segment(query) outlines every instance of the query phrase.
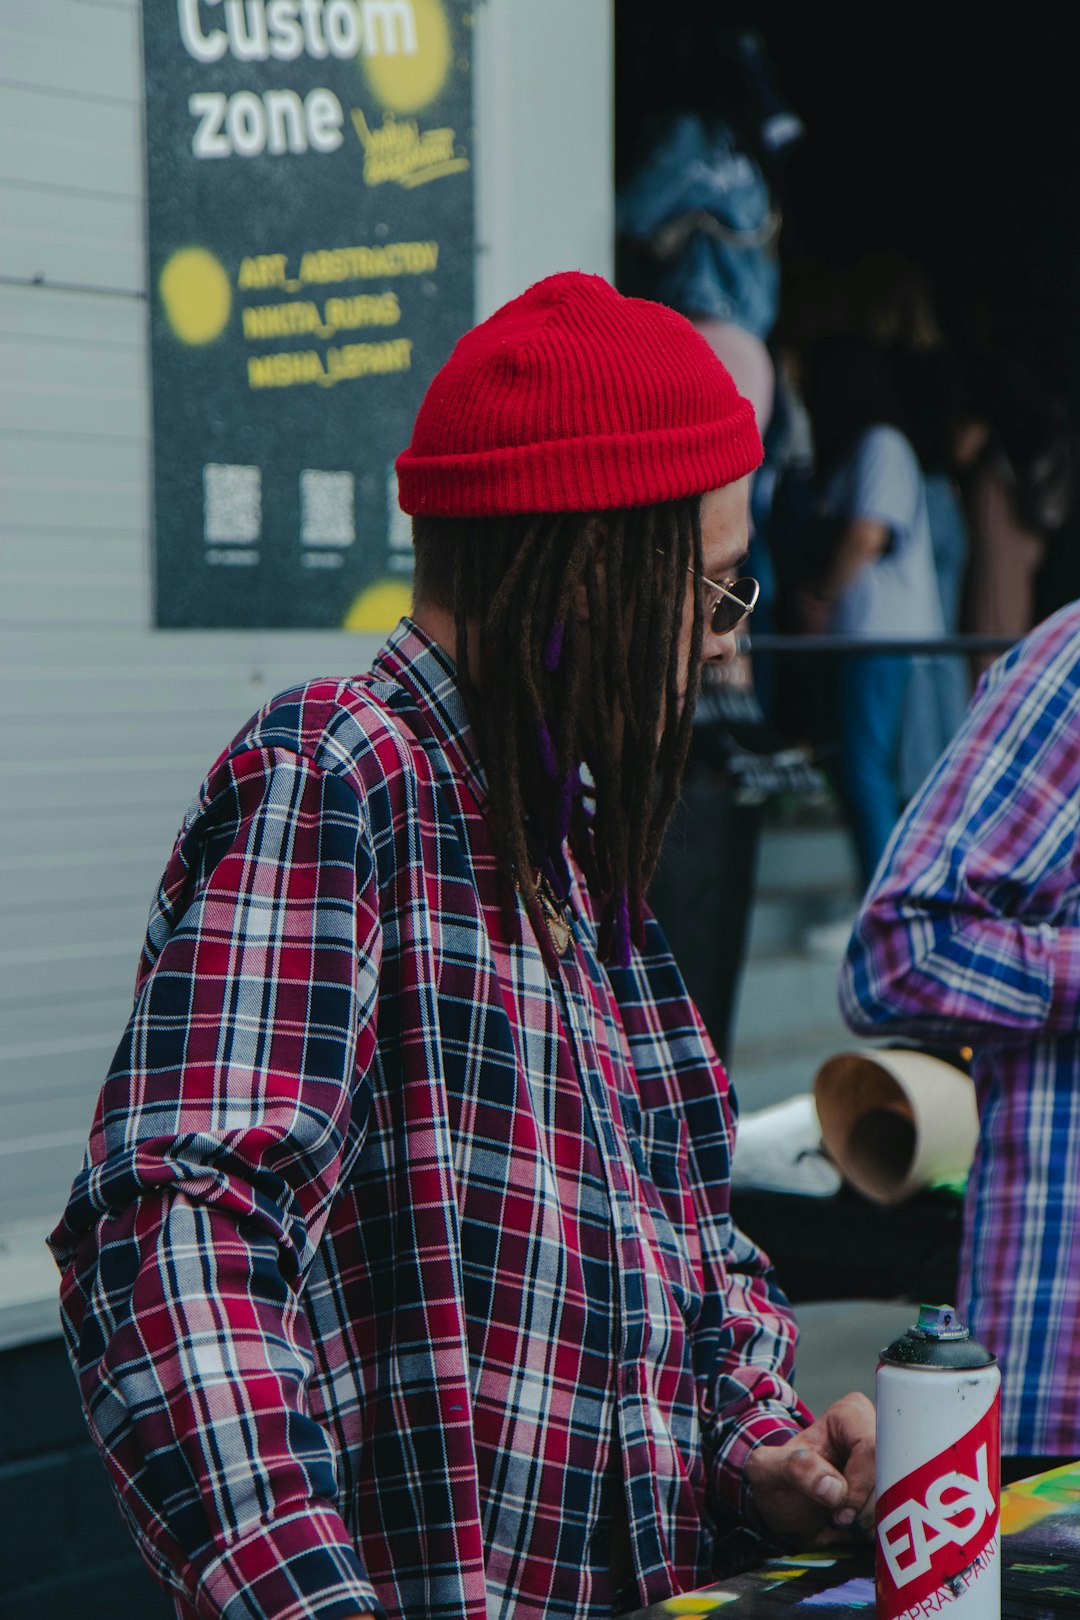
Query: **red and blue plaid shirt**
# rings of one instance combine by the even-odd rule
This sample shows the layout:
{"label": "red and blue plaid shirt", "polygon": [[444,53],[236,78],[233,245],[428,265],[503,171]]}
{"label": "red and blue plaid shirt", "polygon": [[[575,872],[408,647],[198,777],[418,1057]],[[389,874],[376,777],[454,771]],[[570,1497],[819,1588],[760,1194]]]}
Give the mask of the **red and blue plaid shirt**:
{"label": "red and blue plaid shirt", "polygon": [[1080,1455],[1080,604],[1073,604],[1048,619],[988,672],[958,733],[896,829],[865,901],[841,976],[841,1003],[849,1024],[865,1036],[905,1035],[943,1046],[970,1044],[982,1129],[968,1188],[960,1292],[973,1331],[1002,1361],[1002,1444],[1007,1453]]}
{"label": "red and blue plaid shirt", "polygon": [[63,1317],[91,1428],[143,1554],[174,1593],[179,1616],[336,1620],[371,1605],[412,1620],[610,1615],[612,1525],[628,1524],[637,1603],[703,1584],[747,1512],[742,1467],[755,1444],[787,1438],[809,1419],[789,1384],[796,1330],[763,1256],[731,1224],[727,1200],[733,1119],[726,1078],[655,924],[625,970],[601,966],[589,893],[574,883],[572,946],[550,973],[523,909],[506,918],[487,821],[485,785],[450,660],[406,620],[363,679],[317,681],[273,700],[215,764],[181,830],[151,913],[132,1016],[98,1104],[86,1161],[52,1245],[63,1270]]}

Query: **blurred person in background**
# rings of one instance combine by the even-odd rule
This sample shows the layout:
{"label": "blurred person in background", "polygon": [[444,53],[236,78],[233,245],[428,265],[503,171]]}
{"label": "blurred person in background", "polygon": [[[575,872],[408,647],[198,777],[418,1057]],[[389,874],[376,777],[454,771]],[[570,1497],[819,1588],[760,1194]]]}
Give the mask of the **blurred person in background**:
{"label": "blurred person in background", "polygon": [[[960,484],[971,453],[965,388],[959,365],[943,343],[925,349],[894,351],[892,359],[913,447],[922,470],[935,573],[945,636],[955,636],[961,631],[964,594],[969,572],[970,538]],[[899,777],[902,801],[910,800],[960,727],[970,698],[971,682],[968,660],[962,653],[916,655],[901,730]]]}
{"label": "blurred person in background", "polygon": [[[1075,484],[1075,453],[1061,401],[1041,369],[1005,349],[992,355],[982,354],[975,366],[975,401],[967,436],[970,447],[963,483],[971,534],[971,552],[963,614],[964,628],[972,634],[1020,638],[1032,628],[1039,615],[1038,583],[1053,541],[1071,514]],[[993,662],[994,653],[978,653],[972,663],[979,674]]]}
{"label": "blurred person in background", "polygon": [[[924,267],[907,254],[894,250],[879,250],[861,255],[842,278],[847,324],[853,334],[876,344],[887,361],[906,430],[922,471],[935,572],[946,636],[958,634],[968,571],[970,541],[960,481],[973,455],[966,383],[959,363],[939,324],[934,288]],[[900,738],[899,779],[902,803],[912,796],[961,724],[970,693],[970,676],[962,654],[915,654],[905,699]]]}
{"label": "blurred person in background", "polygon": [[[805,564],[811,576],[799,594],[803,626],[808,632],[882,641],[939,637],[944,627],[935,569],[924,480],[886,353],[875,344],[852,336],[823,340],[807,358],[804,387],[814,435],[817,496],[813,554]],[[837,783],[851,828],[864,884],[873,874],[903,805],[900,772],[901,730],[913,665],[910,654],[885,652],[840,657],[835,675],[836,711],[840,742]]]}
{"label": "blurred person in background", "polygon": [[[803,133],[801,123],[782,98],[761,39],[754,31],[712,23],[682,30],[673,42],[682,101],[651,122],[617,196],[621,275],[625,284],[683,313],[700,332],[752,404],[768,457],[776,378],[768,340],[777,319],[780,281],[777,251],[781,217],[777,196],[784,161]],[[820,782],[802,756],[779,744],[743,640],[741,656],[706,673],[679,807],[658,865],[650,897],[722,1058],[730,1057],[734,1011],[746,952],[764,805],[774,792],[819,792]],[[767,517],[773,470],[766,466],[755,478],[751,496],[750,568],[761,583],[755,623],[764,630],[771,629],[775,591],[770,553],[759,531]]]}

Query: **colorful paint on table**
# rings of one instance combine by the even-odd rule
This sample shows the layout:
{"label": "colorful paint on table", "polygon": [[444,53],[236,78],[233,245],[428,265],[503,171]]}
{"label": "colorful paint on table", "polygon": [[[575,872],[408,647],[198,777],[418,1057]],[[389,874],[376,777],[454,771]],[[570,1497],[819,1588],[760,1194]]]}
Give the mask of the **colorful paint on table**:
{"label": "colorful paint on table", "polygon": [[[799,1620],[867,1620],[874,1610],[873,1551],[869,1543],[863,1546],[781,1556],[699,1592],[678,1595],[626,1618],[633,1620],[778,1620],[783,1614]],[[1080,1613],[1080,1461],[1014,1484],[1002,1493],[1003,1568],[1001,1620],[1074,1620]],[[910,1620],[922,1616],[924,1606],[913,1609]]]}

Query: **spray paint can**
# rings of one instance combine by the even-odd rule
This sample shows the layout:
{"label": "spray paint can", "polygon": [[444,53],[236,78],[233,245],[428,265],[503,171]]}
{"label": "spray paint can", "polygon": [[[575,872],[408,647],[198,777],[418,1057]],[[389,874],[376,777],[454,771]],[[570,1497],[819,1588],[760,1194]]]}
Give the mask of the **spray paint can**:
{"label": "spray paint can", "polygon": [[913,1620],[944,1610],[952,1620],[998,1620],[1000,1613],[1000,1375],[994,1356],[971,1338],[951,1306],[923,1306],[916,1324],[881,1352],[877,1373],[877,1455],[876,1560],[877,1620]]}

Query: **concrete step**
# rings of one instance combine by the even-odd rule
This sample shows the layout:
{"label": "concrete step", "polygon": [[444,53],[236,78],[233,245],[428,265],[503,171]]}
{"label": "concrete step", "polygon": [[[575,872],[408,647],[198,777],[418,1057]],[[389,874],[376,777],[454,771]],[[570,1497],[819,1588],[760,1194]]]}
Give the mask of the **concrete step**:
{"label": "concrete step", "polygon": [[735,1045],[745,1047],[762,1046],[811,1036],[820,1031],[828,1036],[836,1029],[839,1016],[837,1008],[837,962],[817,960],[805,955],[789,953],[781,956],[759,958],[748,962],[743,975],[735,1022]]}
{"label": "concrete step", "polygon": [[814,929],[853,917],[860,897],[859,877],[851,840],[846,828],[835,819],[821,822],[766,826],[762,835],[748,946],[749,959],[802,953],[809,933]]}
{"label": "concrete step", "polygon": [[[811,1089],[817,1069],[832,1054],[859,1044],[843,1023],[837,1001],[837,978],[847,930],[859,903],[858,873],[850,838],[838,819],[818,823],[766,827],[763,833],[747,954],[734,1021],[731,1074],[743,1111],[757,1110]],[[824,929],[831,937],[815,937],[815,931]]]}
{"label": "concrete step", "polygon": [[799,1393],[815,1413],[821,1413],[831,1402],[851,1391],[859,1391],[874,1399],[878,1352],[906,1330],[917,1316],[917,1305],[892,1301],[857,1300],[804,1303],[794,1308],[801,1335],[796,1360],[795,1383]]}
{"label": "concrete step", "polygon": [[758,872],[758,893],[764,896],[792,894],[826,896],[834,892],[859,893],[860,880],[851,839],[845,827],[837,819],[824,822],[766,826],[762,834]]}
{"label": "concrete step", "polygon": [[854,890],[840,885],[819,890],[800,889],[783,892],[758,891],[751,915],[747,951],[748,960],[775,958],[781,955],[805,955],[808,939],[816,928],[852,920],[859,898]]}
{"label": "concrete step", "polygon": [[797,1041],[769,1046],[745,1047],[737,1043],[732,1053],[730,1075],[742,1115],[754,1112],[811,1092],[817,1071],[828,1058],[839,1052],[856,1049],[862,1044],[846,1030],[839,1021],[832,1032],[817,1031]]}

